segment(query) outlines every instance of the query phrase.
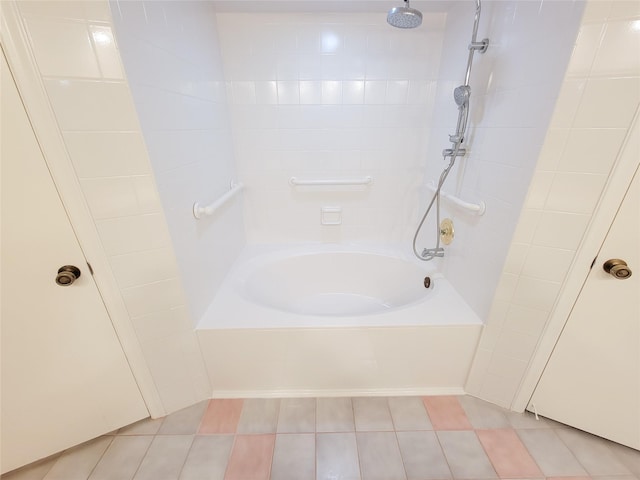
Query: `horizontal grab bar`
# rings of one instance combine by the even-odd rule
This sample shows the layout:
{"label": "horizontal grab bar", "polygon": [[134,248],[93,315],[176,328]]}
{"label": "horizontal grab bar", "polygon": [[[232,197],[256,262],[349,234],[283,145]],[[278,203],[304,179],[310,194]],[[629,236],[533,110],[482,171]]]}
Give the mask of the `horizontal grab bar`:
{"label": "horizontal grab bar", "polygon": [[193,208],[193,214],[196,219],[200,219],[204,216],[210,216],[219,208],[243,189],[244,187],[243,182],[236,183],[232,181],[230,184],[230,189],[224,194],[212,203],[206,206],[200,206],[198,202],[194,203]]}
{"label": "horizontal grab bar", "polygon": [[[455,196],[440,190],[440,196],[445,199],[449,201],[455,205],[465,210],[467,210],[481,216],[486,212],[486,205],[484,201],[481,201],[477,203],[473,203],[467,202]],[[428,188],[435,192],[437,188],[433,183],[429,183]]]}
{"label": "horizontal grab bar", "polygon": [[367,176],[362,178],[356,179],[336,179],[314,180],[301,180],[295,177],[291,177],[289,180],[289,184],[292,186],[338,186],[361,185],[369,185],[373,182],[373,178],[371,176]]}

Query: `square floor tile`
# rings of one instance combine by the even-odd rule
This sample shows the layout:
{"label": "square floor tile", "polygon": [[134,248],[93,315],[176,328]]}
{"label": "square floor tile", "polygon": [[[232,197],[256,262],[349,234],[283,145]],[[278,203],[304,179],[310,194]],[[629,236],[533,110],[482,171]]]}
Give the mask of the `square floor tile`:
{"label": "square floor tile", "polygon": [[386,397],[360,397],[352,399],[354,411],[355,426],[357,431],[394,431],[393,422]]}
{"label": "square floor tile", "polygon": [[497,478],[497,475],[491,464],[491,463],[477,437],[475,432],[471,431],[439,431],[437,435],[454,478],[467,479],[486,479]]}
{"label": "square floor tile", "polygon": [[196,436],[194,440],[179,478],[181,480],[223,480],[229,459],[234,439],[234,435],[203,435],[201,436]]}
{"label": "square floor tile", "polygon": [[281,400],[277,426],[277,433],[304,433],[315,432],[316,418],[316,402],[315,398],[290,398]]}
{"label": "square floor tile", "polygon": [[316,480],[360,480],[360,472],[356,439],[355,433],[316,433]]}
{"label": "square floor tile", "polygon": [[404,465],[408,480],[444,480],[451,479],[452,477],[449,467],[435,432],[431,431],[412,431],[410,432],[397,432],[397,437]]}
{"label": "square floor tile", "polygon": [[352,399],[347,397],[342,398],[318,398],[316,402],[316,432],[353,432],[355,428]]}
{"label": "square floor tile", "polygon": [[421,397],[389,397],[388,403],[394,426],[396,431],[431,430],[433,429]]}
{"label": "square floor tile", "polygon": [[362,480],[399,480],[406,479],[404,467],[395,432],[358,432],[356,435]]}
{"label": "square floor tile", "polygon": [[311,433],[305,433],[301,434],[280,434],[276,435],[275,447],[271,475],[270,480],[315,480],[315,474],[316,451],[315,440],[315,434]]}

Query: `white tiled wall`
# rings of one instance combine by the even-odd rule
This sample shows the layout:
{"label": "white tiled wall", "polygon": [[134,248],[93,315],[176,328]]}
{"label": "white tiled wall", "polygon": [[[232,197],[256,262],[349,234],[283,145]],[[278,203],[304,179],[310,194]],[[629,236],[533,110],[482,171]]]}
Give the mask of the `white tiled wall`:
{"label": "white tiled wall", "polygon": [[[446,13],[425,14],[425,28],[401,32],[385,23],[385,14],[219,13],[217,17],[223,61],[230,99],[235,150],[239,174],[246,185],[245,208],[248,242],[401,242],[407,246],[417,200],[417,188],[423,179],[422,170],[430,128],[430,115],[438,72]],[[370,187],[291,187],[288,182],[292,176],[305,180],[362,178],[370,175],[375,179]],[[342,207],[342,225],[321,226],[321,207]]]}
{"label": "white tiled wall", "polygon": [[[487,53],[475,55],[471,77],[471,115],[467,138],[468,156],[458,161],[443,189],[469,202],[485,201],[487,207],[485,216],[479,217],[446,204],[444,216],[452,216],[455,226],[455,240],[446,250],[442,264],[445,275],[480,317],[486,320],[506,255],[553,109],[576,35],[584,2],[548,2],[532,1],[483,1],[478,40],[488,37],[490,42]],[[443,50],[443,59],[433,123],[444,118],[444,123],[432,137],[427,163],[428,178],[435,183],[444,165],[439,152],[446,147],[447,134],[454,131],[457,114],[452,94],[453,88],[462,83],[467,60],[466,53],[471,34],[474,12],[468,2],[457,2],[449,17]],[[420,236],[424,244],[434,243],[433,226],[436,218],[431,213],[425,234]]]}
{"label": "white tiled wall", "polygon": [[510,406],[556,302],[572,261],[579,247],[625,135],[640,104],[640,5],[636,2],[591,0],[587,4],[566,75],[516,229],[493,303],[488,323],[482,337],[467,387],[468,392],[503,406]]}
{"label": "white tiled wall", "polygon": [[215,215],[197,220],[192,215],[192,203],[208,204],[227,191],[232,180],[237,180],[222,64],[216,31],[216,17],[209,2],[149,2],[112,0],[111,5],[119,50],[123,60],[156,180],[161,202],[168,224],[194,325],[200,318],[245,242],[241,195],[225,206]]}
{"label": "white tiled wall", "polygon": [[114,40],[108,2],[20,2],[19,5],[39,69],[72,162],[122,294],[126,306],[165,409],[170,412],[192,404],[210,395],[208,381],[192,328],[168,230],[134,106]]}

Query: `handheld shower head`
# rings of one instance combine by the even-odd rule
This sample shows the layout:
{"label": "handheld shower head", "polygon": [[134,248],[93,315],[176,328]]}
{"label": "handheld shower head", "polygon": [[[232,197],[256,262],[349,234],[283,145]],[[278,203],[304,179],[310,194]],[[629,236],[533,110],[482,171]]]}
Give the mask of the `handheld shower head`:
{"label": "handheld shower head", "polygon": [[421,25],[423,16],[421,12],[410,7],[409,0],[405,0],[405,6],[401,7],[395,7],[390,10],[387,17],[387,22],[393,27],[406,29],[415,28]]}
{"label": "handheld shower head", "polygon": [[467,85],[462,85],[454,88],[454,100],[457,106],[461,107],[467,105],[470,97],[470,87]]}

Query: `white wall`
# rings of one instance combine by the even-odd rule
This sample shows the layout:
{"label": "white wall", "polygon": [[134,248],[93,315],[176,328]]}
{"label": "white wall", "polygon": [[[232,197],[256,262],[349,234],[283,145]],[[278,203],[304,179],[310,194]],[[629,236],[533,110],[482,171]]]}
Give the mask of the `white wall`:
{"label": "white wall", "polygon": [[[468,156],[458,161],[443,189],[471,202],[484,201],[487,207],[486,215],[479,217],[445,205],[445,212],[455,220],[455,240],[446,250],[442,265],[445,275],[480,317],[486,320],[506,255],[553,109],[573,45],[582,12],[583,2],[547,2],[532,0],[528,1],[483,1],[478,40],[488,37],[491,45],[485,54],[475,54],[471,78],[471,112],[467,140]],[[454,88],[463,83],[475,8],[471,2],[457,2],[448,17],[433,123],[445,128],[433,129],[427,164],[427,179],[436,182],[444,165],[440,151],[449,147],[447,135],[454,132],[457,112],[452,93]],[[425,245],[433,243],[435,216],[430,214],[426,234],[420,237]]]}
{"label": "white wall", "polygon": [[245,242],[241,197],[237,197],[211,217],[196,220],[191,212],[194,201],[206,205],[228,190],[231,180],[236,180],[236,176],[224,79],[216,31],[216,18],[209,2],[150,2],[113,0],[111,4],[118,45],[133,96],[173,243],[194,324],[198,321],[207,308],[217,289]]}
{"label": "white wall", "polygon": [[166,413],[188,406],[210,395],[210,388],[192,325],[163,210],[135,109],[113,37],[113,28],[108,2],[19,2],[29,43],[74,168],[130,318]]}
{"label": "white wall", "polygon": [[[479,346],[466,389],[470,393],[505,407],[510,407],[556,307],[562,295],[572,263],[594,214],[606,183],[633,118],[640,106],[640,3],[624,1],[591,1],[587,4],[569,64],[526,198],[517,225],[491,309],[489,320]],[[589,260],[579,268],[585,279],[589,268]],[[571,300],[561,299],[570,305]]]}
{"label": "white wall", "polygon": [[[434,94],[445,22],[445,14],[427,14],[423,29],[401,31],[386,24],[384,13],[313,14],[295,13],[219,13],[217,17],[224,68],[230,94],[233,131],[239,174],[246,185],[245,208],[248,242],[403,242],[406,247],[413,221],[411,213],[417,201],[417,186],[421,183]],[[361,178],[369,175],[375,179],[371,187],[291,188],[288,182],[291,175],[302,179]],[[322,206],[342,207],[342,226],[322,226],[320,220]]]}

